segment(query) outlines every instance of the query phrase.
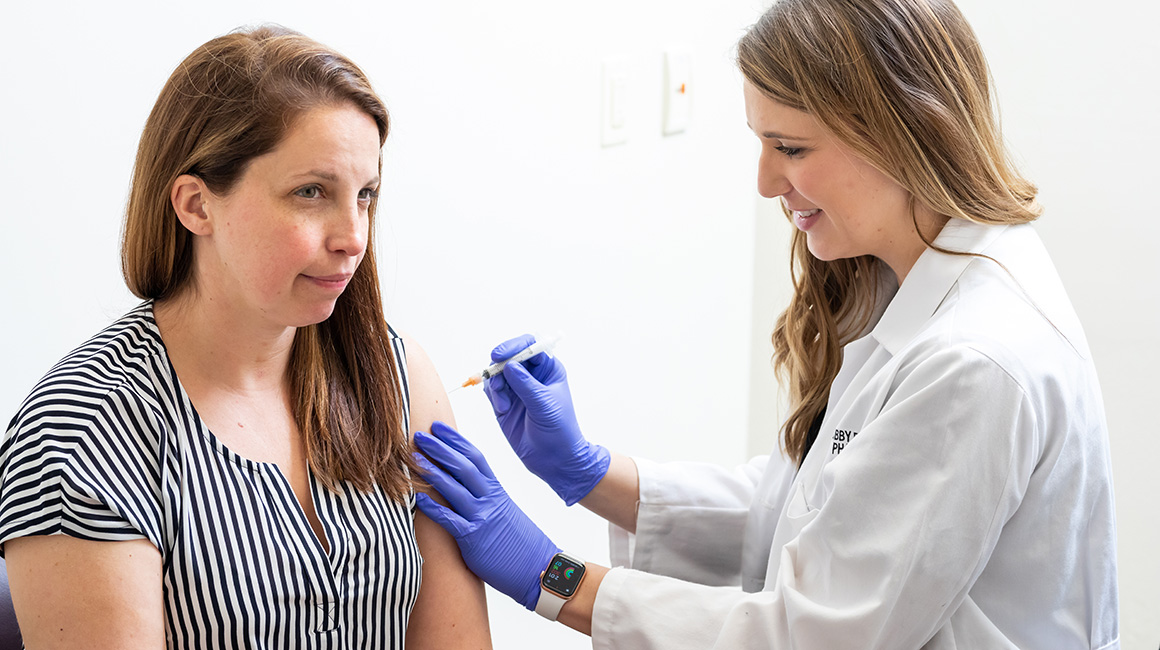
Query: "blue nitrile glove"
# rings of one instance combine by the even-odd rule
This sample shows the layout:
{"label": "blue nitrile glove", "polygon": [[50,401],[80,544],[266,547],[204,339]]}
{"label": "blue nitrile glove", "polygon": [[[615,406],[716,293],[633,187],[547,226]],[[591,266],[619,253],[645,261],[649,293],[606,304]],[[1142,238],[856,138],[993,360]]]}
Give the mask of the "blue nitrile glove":
{"label": "blue nitrile glove", "polygon": [[[581,433],[574,411],[564,367],[560,361],[542,352],[524,362],[507,364],[501,374],[487,380],[485,389],[501,428],[513,449],[527,468],[544,481],[570,506],[584,498],[607,473],[610,462],[610,453],[606,448],[588,442]],[[535,342],[529,334],[510,340],[496,347],[491,354],[492,361],[507,359]]]}
{"label": "blue nitrile glove", "polygon": [[415,444],[435,465],[419,454],[414,454],[425,478],[450,504],[450,509],[438,503],[425,493],[415,493],[418,508],[455,538],[466,564],[478,577],[531,610],[535,609],[540,593],[540,576],[559,549],[513,502],[496,479],[481,452],[452,428],[440,422],[434,422],[431,435],[415,432]]}

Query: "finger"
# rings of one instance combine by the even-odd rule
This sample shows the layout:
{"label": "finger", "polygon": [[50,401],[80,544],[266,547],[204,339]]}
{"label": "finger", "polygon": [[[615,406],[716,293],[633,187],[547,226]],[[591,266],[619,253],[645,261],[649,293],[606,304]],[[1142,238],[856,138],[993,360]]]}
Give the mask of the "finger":
{"label": "finger", "polygon": [[511,409],[513,404],[511,395],[506,382],[501,374],[492,377],[485,381],[484,388],[485,395],[487,396],[493,408],[493,412],[498,416],[504,415]]}
{"label": "finger", "polygon": [[526,405],[537,402],[545,386],[525,368],[520,364],[508,364],[503,371],[505,380],[514,395]]}
{"label": "finger", "polygon": [[[473,497],[482,497],[489,492],[488,477],[483,474],[473,461],[438,436],[416,431],[415,438],[416,446],[444,471],[455,483],[463,488]],[[459,437],[454,430],[444,426],[440,436]],[[457,503],[451,502],[457,512],[465,512]],[[450,502],[451,496],[443,494]],[[433,425],[432,430],[437,431]]]}
{"label": "finger", "polygon": [[416,505],[421,512],[457,539],[469,532],[469,526],[465,520],[452,510],[438,503],[425,493],[419,492],[415,493]]}
{"label": "finger", "polygon": [[[420,454],[414,455],[425,480],[440,494],[444,497],[456,512],[468,515],[475,509],[476,496],[469,487],[464,485],[457,472],[454,458],[445,460],[440,456],[453,454],[459,457],[459,465],[470,465],[466,460],[434,439],[418,431],[415,435],[416,444],[426,457]],[[472,465],[471,472],[477,473]]]}
{"label": "finger", "polygon": [[546,351],[541,351],[541,352],[521,362],[527,369],[532,370],[551,360],[552,359]]}
{"label": "finger", "polygon": [[456,430],[442,422],[438,421],[432,423],[432,434],[470,461],[480,473],[489,478],[494,479],[494,474],[482,452]]}
{"label": "finger", "polygon": [[508,385],[501,372],[490,377],[485,385],[496,391],[508,391]]}
{"label": "finger", "polygon": [[546,352],[542,352],[521,363],[539,383],[546,384],[563,380],[566,376],[563,364],[557,359]]}
{"label": "finger", "polygon": [[507,340],[494,348],[491,353],[491,358],[493,362],[498,362],[509,358],[535,343],[535,337],[529,334],[526,334]]}

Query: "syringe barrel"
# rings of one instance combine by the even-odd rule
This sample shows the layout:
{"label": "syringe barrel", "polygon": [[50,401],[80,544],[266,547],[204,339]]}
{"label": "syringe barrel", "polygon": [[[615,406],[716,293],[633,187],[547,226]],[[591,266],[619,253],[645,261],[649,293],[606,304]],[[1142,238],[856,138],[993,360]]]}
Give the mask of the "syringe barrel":
{"label": "syringe barrel", "polygon": [[505,360],[496,363],[481,372],[481,376],[486,379],[501,373],[503,369],[508,363],[521,362],[530,358],[540,353],[549,351],[554,347],[558,340],[555,336],[535,343]]}

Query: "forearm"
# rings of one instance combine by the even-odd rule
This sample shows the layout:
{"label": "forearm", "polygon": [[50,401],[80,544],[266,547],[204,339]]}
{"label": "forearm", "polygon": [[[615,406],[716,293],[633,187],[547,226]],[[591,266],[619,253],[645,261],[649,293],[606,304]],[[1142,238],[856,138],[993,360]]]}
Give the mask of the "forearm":
{"label": "forearm", "polygon": [[589,510],[625,530],[636,532],[637,513],[640,497],[639,476],[635,462],[631,458],[612,452],[608,471],[596,486],[579,503]]}
{"label": "forearm", "polygon": [[585,563],[586,573],[584,579],[576,593],[562,608],[557,619],[561,623],[590,637],[592,633],[592,620],[597,592],[604,577],[608,572],[609,568],[591,563]]}

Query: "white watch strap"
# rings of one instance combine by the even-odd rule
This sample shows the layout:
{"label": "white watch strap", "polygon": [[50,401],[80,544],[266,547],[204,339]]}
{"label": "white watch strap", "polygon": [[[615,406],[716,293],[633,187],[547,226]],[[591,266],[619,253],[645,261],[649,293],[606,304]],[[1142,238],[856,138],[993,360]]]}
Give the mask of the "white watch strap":
{"label": "white watch strap", "polygon": [[567,601],[563,598],[547,590],[541,588],[539,598],[536,605],[535,611],[542,616],[551,621],[556,621],[560,611]]}

